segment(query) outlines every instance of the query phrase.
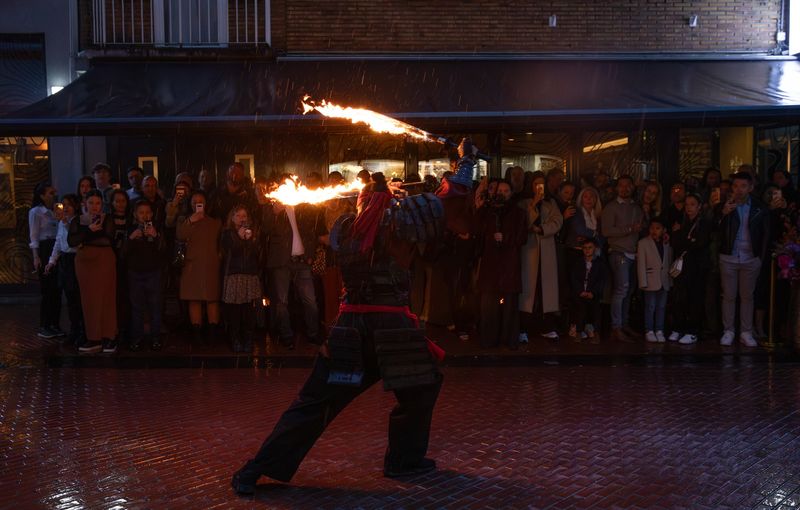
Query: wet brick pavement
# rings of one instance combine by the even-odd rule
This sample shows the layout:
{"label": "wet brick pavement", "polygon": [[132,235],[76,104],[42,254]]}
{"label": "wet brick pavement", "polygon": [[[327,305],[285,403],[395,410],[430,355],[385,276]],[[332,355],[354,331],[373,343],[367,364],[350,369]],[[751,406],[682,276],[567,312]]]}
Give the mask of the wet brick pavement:
{"label": "wet brick pavement", "polygon": [[306,377],[308,369],[265,370],[0,368],[0,509],[225,508],[694,508],[791,508],[800,505],[800,364],[756,362],[745,358],[729,362],[657,366],[445,368],[445,383],[434,418],[430,453],[439,463],[439,472],[398,483],[380,476],[388,416],[394,398],[375,386],[337,418],[305,461],[291,486],[263,481],[255,498],[236,498],[228,486],[230,475],[259,445]]}

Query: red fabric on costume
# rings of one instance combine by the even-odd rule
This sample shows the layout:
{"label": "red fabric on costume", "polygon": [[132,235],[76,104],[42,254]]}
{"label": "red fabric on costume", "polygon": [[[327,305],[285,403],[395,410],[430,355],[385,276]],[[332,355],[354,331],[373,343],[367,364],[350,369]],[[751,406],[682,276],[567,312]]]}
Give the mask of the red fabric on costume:
{"label": "red fabric on costume", "polygon": [[[408,306],[395,306],[377,305],[355,304],[349,304],[341,303],[339,309],[339,313],[398,313],[402,314],[414,322],[415,327],[419,327],[419,321],[417,316],[411,312]],[[428,350],[437,362],[443,362],[446,353],[442,348],[426,337]]]}
{"label": "red fabric on costume", "polygon": [[461,184],[451,182],[448,178],[445,178],[435,193],[436,196],[441,198],[458,197],[463,197],[469,195],[472,190],[468,187]]}
{"label": "red fabric on costume", "polygon": [[361,193],[358,198],[358,206],[361,212],[358,215],[352,227],[352,234],[354,238],[361,240],[360,249],[362,253],[368,251],[373,245],[380,221],[393,196],[388,190],[381,192],[371,192]]}

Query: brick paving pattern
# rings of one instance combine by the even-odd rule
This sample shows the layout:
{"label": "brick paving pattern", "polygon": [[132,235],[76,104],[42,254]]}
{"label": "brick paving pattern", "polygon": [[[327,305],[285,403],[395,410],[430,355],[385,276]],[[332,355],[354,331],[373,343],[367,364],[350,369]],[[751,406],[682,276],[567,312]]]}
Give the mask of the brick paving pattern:
{"label": "brick paving pattern", "polygon": [[445,368],[445,382],[434,418],[430,454],[440,465],[437,473],[400,482],[382,478],[381,467],[392,395],[374,386],[336,419],[303,464],[291,486],[263,481],[254,498],[237,498],[228,486],[230,475],[258,446],[303,382],[308,369],[261,370],[200,369],[158,370],[0,368],[0,509],[55,508],[64,510],[82,508],[589,508],[791,508],[800,505],[800,364],[764,363],[743,358],[739,361],[665,366],[594,366]]}

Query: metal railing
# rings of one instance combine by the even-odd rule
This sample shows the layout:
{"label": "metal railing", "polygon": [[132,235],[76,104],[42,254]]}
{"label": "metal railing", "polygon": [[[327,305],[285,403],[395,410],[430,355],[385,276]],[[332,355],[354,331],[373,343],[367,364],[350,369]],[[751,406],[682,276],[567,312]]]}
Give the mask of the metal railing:
{"label": "metal railing", "polygon": [[233,45],[267,45],[271,43],[270,16],[270,0],[92,0],[92,22],[93,44],[100,46],[121,45],[179,47],[223,47]]}

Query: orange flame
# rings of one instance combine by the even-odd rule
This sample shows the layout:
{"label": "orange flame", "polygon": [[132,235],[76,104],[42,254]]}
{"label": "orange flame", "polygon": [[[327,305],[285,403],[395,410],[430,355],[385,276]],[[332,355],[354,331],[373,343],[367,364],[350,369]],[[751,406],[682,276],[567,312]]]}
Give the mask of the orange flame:
{"label": "orange flame", "polygon": [[311,100],[309,95],[305,95],[301,103],[304,115],[314,110],[327,117],[341,118],[350,120],[354,124],[363,123],[369,126],[373,131],[398,135],[406,135],[424,141],[435,141],[435,137],[427,132],[411,125],[385,115],[367,109],[339,106],[323,100],[318,104]]}
{"label": "orange flame", "polygon": [[319,204],[335,198],[340,198],[360,191],[362,187],[361,183],[357,182],[335,186],[322,187],[314,189],[310,189],[299,182],[297,176],[291,176],[291,178],[287,178],[284,183],[265,195],[269,199],[275,200],[285,205],[294,206],[302,203],[313,204]]}

